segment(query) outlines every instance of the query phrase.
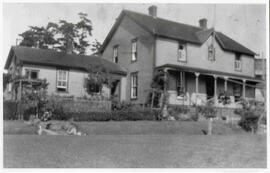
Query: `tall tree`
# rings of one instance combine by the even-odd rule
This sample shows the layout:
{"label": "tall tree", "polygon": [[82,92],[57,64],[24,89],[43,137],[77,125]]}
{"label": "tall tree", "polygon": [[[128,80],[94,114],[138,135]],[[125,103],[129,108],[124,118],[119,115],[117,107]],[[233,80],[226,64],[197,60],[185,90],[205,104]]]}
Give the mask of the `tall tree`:
{"label": "tall tree", "polygon": [[94,55],[96,55],[100,53],[101,45],[101,44],[96,38],[94,42],[92,42],[91,47],[92,45],[91,51],[92,51]]}
{"label": "tall tree", "polygon": [[70,51],[72,48],[72,53],[82,54],[86,54],[86,49],[90,46],[89,39],[92,35],[92,31],[93,29],[91,21],[87,17],[87,13],[78,13],[80,20],[76,23],[69,22],[65,20],[61,20],[57,23],[49,22],[46,27],[30,26],[28,30],[19,35],[23,38],[20,44],[21,46],[36,47],[46,49],[54,49],[60,51]]}

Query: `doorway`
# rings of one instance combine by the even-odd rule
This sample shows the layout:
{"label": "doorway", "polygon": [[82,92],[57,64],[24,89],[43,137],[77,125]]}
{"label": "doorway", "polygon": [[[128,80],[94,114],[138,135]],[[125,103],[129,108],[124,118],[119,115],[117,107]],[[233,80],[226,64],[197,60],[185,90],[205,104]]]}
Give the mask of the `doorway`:
{"label": "doorway", "polygon": [[213,98],[214,96],[214,81],[213,77],[209,76],[205,76],[206,88],[206,90],[207,100]]}

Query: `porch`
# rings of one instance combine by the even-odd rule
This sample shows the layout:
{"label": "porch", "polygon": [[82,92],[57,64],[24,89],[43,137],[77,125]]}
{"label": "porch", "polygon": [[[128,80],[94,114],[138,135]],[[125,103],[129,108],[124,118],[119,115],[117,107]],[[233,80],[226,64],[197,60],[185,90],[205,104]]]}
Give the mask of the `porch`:
{"label": "porch", "polygon": [[[241,108],[240,99],[255,99],[255,88],[257,88],[256,84],[262,82],[262,81],[250,77],[244,76],[240,76],[224,73],[199,69],[190,68],[186,67],[169,67],[168,66],[158,69],[163,71],[165,75],[165,81],[167,81],[164,88],[168,94],[168,104],[177,105],[205,105],[208,101],[213,101],[215,106],[218,107]],[[224,105],[220,100],[224,96],[228,97],[228,104]]]}

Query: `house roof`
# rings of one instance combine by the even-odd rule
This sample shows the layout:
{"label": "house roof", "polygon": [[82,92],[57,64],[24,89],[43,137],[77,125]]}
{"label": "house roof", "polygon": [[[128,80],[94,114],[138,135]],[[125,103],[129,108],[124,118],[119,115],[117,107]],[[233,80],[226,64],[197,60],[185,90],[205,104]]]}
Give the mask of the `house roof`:
{"label": "house roof", "polygon": [[219,76],[227,76],[233,78],[242,79],[246,79],[250,81],[256,82],[260,82],[262,83],[265,81],[250,76],[238,74],[231,73],[218,71],[214,70],[205,69],[201,68],[189,67],[173,64],[165,64],[161,66],[156,67],[158,68],[156,69],[161,69],[165,67],[167,67],[175,69],[179,69],[183,70],[187,72],[199,72],[203,74],[211,75],[215,74]]}
{"label": "house roof", "polygon": [[32,48],[21,46],[12,46],[7,60],[5,65],[5,69],[8,69],[9,65],[10,65],[13,54],[14,54],[19,62],[33,64],[37,64],[51,66],[64,67],[85,70],[90,66],[88,65],[93,65],[102,66],[109,70],[110,72],[115,74],[126,75],[126,70],[119,65],[120,64],[113,63],[98,56],[88,56],[84,55],[68,54],[64,52],[59,52],[52,50],[48,50],[42,49]]}
{"label": "house roof", "polygon": [[153,17],[149,15],[139,13],[127,10],[123,10],[120,14],[116,21],[111,30],[105,39],[101,48],[102,53],[109,42],[124,16],[127,16],[136,23],[150,33],[157,36],[166,37],[172,39],[181,40],[192,43],[197,44],[201,44],[205,42],[214,31],[219,43],[224,50],[228,51],[237,52],[250,55],[255,55],[255,53],[244,46],[225,35],[220,32],[215,32],[213,28],[209,29],[205,29],[195,26],[185,24],[164,19],[157,17]]}

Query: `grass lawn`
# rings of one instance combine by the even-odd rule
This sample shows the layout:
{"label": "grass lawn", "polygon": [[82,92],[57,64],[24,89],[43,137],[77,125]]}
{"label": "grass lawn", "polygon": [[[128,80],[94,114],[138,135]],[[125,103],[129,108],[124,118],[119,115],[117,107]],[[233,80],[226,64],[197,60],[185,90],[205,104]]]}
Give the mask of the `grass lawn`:
{"label": "grass lawn", "polygon": [[[20,122],[4,122],[4,167],[10,167],[14,168],[25,167],[31,168],[36,167],[80,167],[84,168],[95,167],[148,167],[152,168],[173,167],[185,168],[196,167],[231,167],[235,168],[250,167],[266,167],[266,135],[252,135],[245,133],[238,129],[231,129],[221,124],[217,123],[213,128],[217,131],[216,135],[210,136],[206,136],[201,133],[202,128],[207,128],[206,123],[198,122],[104,122],[78,123],[90,135],[81,137],[75,136],[42,136],[34,135],[33,127],[28,126]],[[219,135],[221,130],[226,130],[228,134]],[[18,129],[13,129],[15,124]],[[233,131],[238,133],[231,133]]]}

